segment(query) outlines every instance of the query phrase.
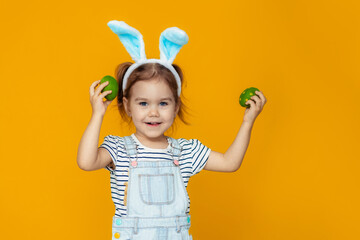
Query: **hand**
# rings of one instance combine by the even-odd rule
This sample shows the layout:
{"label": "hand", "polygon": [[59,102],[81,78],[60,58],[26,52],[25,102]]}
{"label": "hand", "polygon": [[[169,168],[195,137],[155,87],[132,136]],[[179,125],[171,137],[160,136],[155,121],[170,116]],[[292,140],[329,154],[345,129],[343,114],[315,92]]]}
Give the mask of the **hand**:
{"label": "hand", "polygon": [[110,91],[104,91],[104,92],[100,94],[100,93],[107,84],[108,86],[109,82],[108,81],[103,83],[95,90],[95,88],[97,85],[101,80],[96,80],[98,81],[93,82],[91,86],[90,87],[90,102],[92,106],[93,111],[93,115],[96,114],[100,114],[101,116],[105,116],[104,115],[108,106],[108,105],[112,102],[108,100],[104,101],[103,102],[103,98],[105,98],[105,96],[111,93],[111,89]]}
{"label": "hand", "polygon": [[265,97],[262,92],[256,91],[255,90],[256,95],[252,96],[251,99],[246,102],[246,104],[250,104],[250,107],[245,109],[244,117],[243,121],[246,122],[254,123],[255,120],[262,110],[264,106],[267,101]]}

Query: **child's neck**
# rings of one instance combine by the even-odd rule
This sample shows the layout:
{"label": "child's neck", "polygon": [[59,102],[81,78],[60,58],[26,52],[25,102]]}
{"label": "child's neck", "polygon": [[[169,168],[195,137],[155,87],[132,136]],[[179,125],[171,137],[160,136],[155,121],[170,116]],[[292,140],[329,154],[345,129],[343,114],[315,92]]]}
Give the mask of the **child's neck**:
{"label": "child's neck", "polygon": [[136,132],[134,134],[136,137],[141,143],[143,145],[150,148],[159,149],[165,149],[168,147],[168,143],[167,138],[165,135],[162,135],[156,138],[148,138]]}

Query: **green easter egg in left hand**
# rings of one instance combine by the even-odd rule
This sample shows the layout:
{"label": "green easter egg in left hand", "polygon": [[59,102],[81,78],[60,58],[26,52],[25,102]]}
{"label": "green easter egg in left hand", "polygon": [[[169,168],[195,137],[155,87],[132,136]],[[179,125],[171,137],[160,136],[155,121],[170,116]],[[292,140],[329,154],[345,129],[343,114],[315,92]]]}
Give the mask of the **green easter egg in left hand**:
{"label": "green easter egg in left hand", "polygon": [[250,88],[245,89],[242,93],[239,98],[239,102],[242,107],[250,108],[250,104],[246,104],[246,103],[249,99],[250,101],[252,96],[256,95],[255,91],[259,91],[260,93],[260,90],[254,87],[250,87]]}
{"label": "green easter egg in left hand", "polygon": [[102,92],[111,90],[112,92],[104,97],[110,101],[114,99],[115,99],[118,94],[119,87],[117,82],[116,79],[109,75],[106,75],[101,79],[100,84],[102,84],[104,82],[109,81],[109,84],[103,88]]}

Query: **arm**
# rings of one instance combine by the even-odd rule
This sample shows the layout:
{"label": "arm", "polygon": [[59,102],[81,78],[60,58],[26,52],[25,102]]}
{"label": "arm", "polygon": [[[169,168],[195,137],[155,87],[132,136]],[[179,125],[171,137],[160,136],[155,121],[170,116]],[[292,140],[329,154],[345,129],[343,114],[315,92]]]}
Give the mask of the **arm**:
{"label": "arm", "polygon": [[220,152],[211,151],[208,161],[204,168],[206,170],[214,171],[229,172],[233,172],[239,169],[243,160],[249,144],[253,123],[243,122],[237,135],[234,141],[225,154],[219,153]]}
{"label": "arm", "polygon": [[250,139],[251,133],[252,128],[256,118],[260,113],[262,111],[263,107],[267,101],[262,92],[256,91],[256,95],[252,96],[251,99],[246,102],[246,104],[250,104],[250,108],[247,108],[245,111],[243,122],[237,135],[234,141],[225,154],[219,153],[220,152],[211,151],[209,158],[204,168],[205,170],[227,172],[233,172],[237,171],[240,167],[248,147]]}
{"label": "arm", "polygon": [[102,148],[98,148],[98,144],[101,125],[102,124],[103,116],[99,114],[93,114],[89,123],[81,139],[78,150],[77,159],[77,163],[79,167],[83,170],[89,171],[94,170],[100,169],[112,162],[110,154],[107,150]]}
{"label": "arm", "polygon": [[93,111],[90,121],[82,137],[78,148],[77,159],[77,163],[79,167],[83,170],[89,171],[99,169],[104,167],[109,164],[112,160],[109,152],[104,149],[98,147],[99,138],[100,130],[104,115],[107,108],[111,101],[107,101],[103,102],[103,98],[112,91],[105,91],[100,93],[103,89],[109,82],[105,82],[99,85],[99,86],[95,91],[95,88],[100,81],[99,79],[91,84],[90,89],[90,101]]}

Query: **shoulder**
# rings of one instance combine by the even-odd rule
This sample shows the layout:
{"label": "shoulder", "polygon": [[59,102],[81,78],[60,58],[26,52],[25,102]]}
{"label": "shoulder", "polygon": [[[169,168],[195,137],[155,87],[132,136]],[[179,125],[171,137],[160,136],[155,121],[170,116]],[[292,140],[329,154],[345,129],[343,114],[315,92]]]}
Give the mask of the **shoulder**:
{"label": "shoulder", "polygon": [[105,135],[102,145],[107,145],[111,147],[123,148],[124,146],[124,141],[123,137],[118,136],[114,135],[107,135],[106,137]]}
{"label": "shoulder", "polygon": [[182,146],[183,150],[188,151],[200,151],[205,148],[208,149],[210,149],[202,143],[199,139],[190,139],[180,138],[178,139],[177,139],[180,146]]}
{"label": "shoulder", "polygon": [[203,144],[201,140],[197,139],[191,139],[179,138],[177,139],[180,145],[185,146],[194,146],[198,144]]}
{"label": "shoulder", "polygon": [[178,141],[179,145],[183,147],[183,148],[187,148],[192,146],[191,145],[193,144],[193,139],[192,139],[178,138],[180,139],[175,139]]}
{"label": "shoulder", "polygon": [[198,139],[188,139],[181,138],[177,139],[179,143],[182,146],[183,150],[182,155],[182,159],[181,163],[187,166],[188,166],[185,170],[189,172],[191,176],[196,174],[200,172],[204,167],[208,159],[211,152],[211,149],[205,145]]}

